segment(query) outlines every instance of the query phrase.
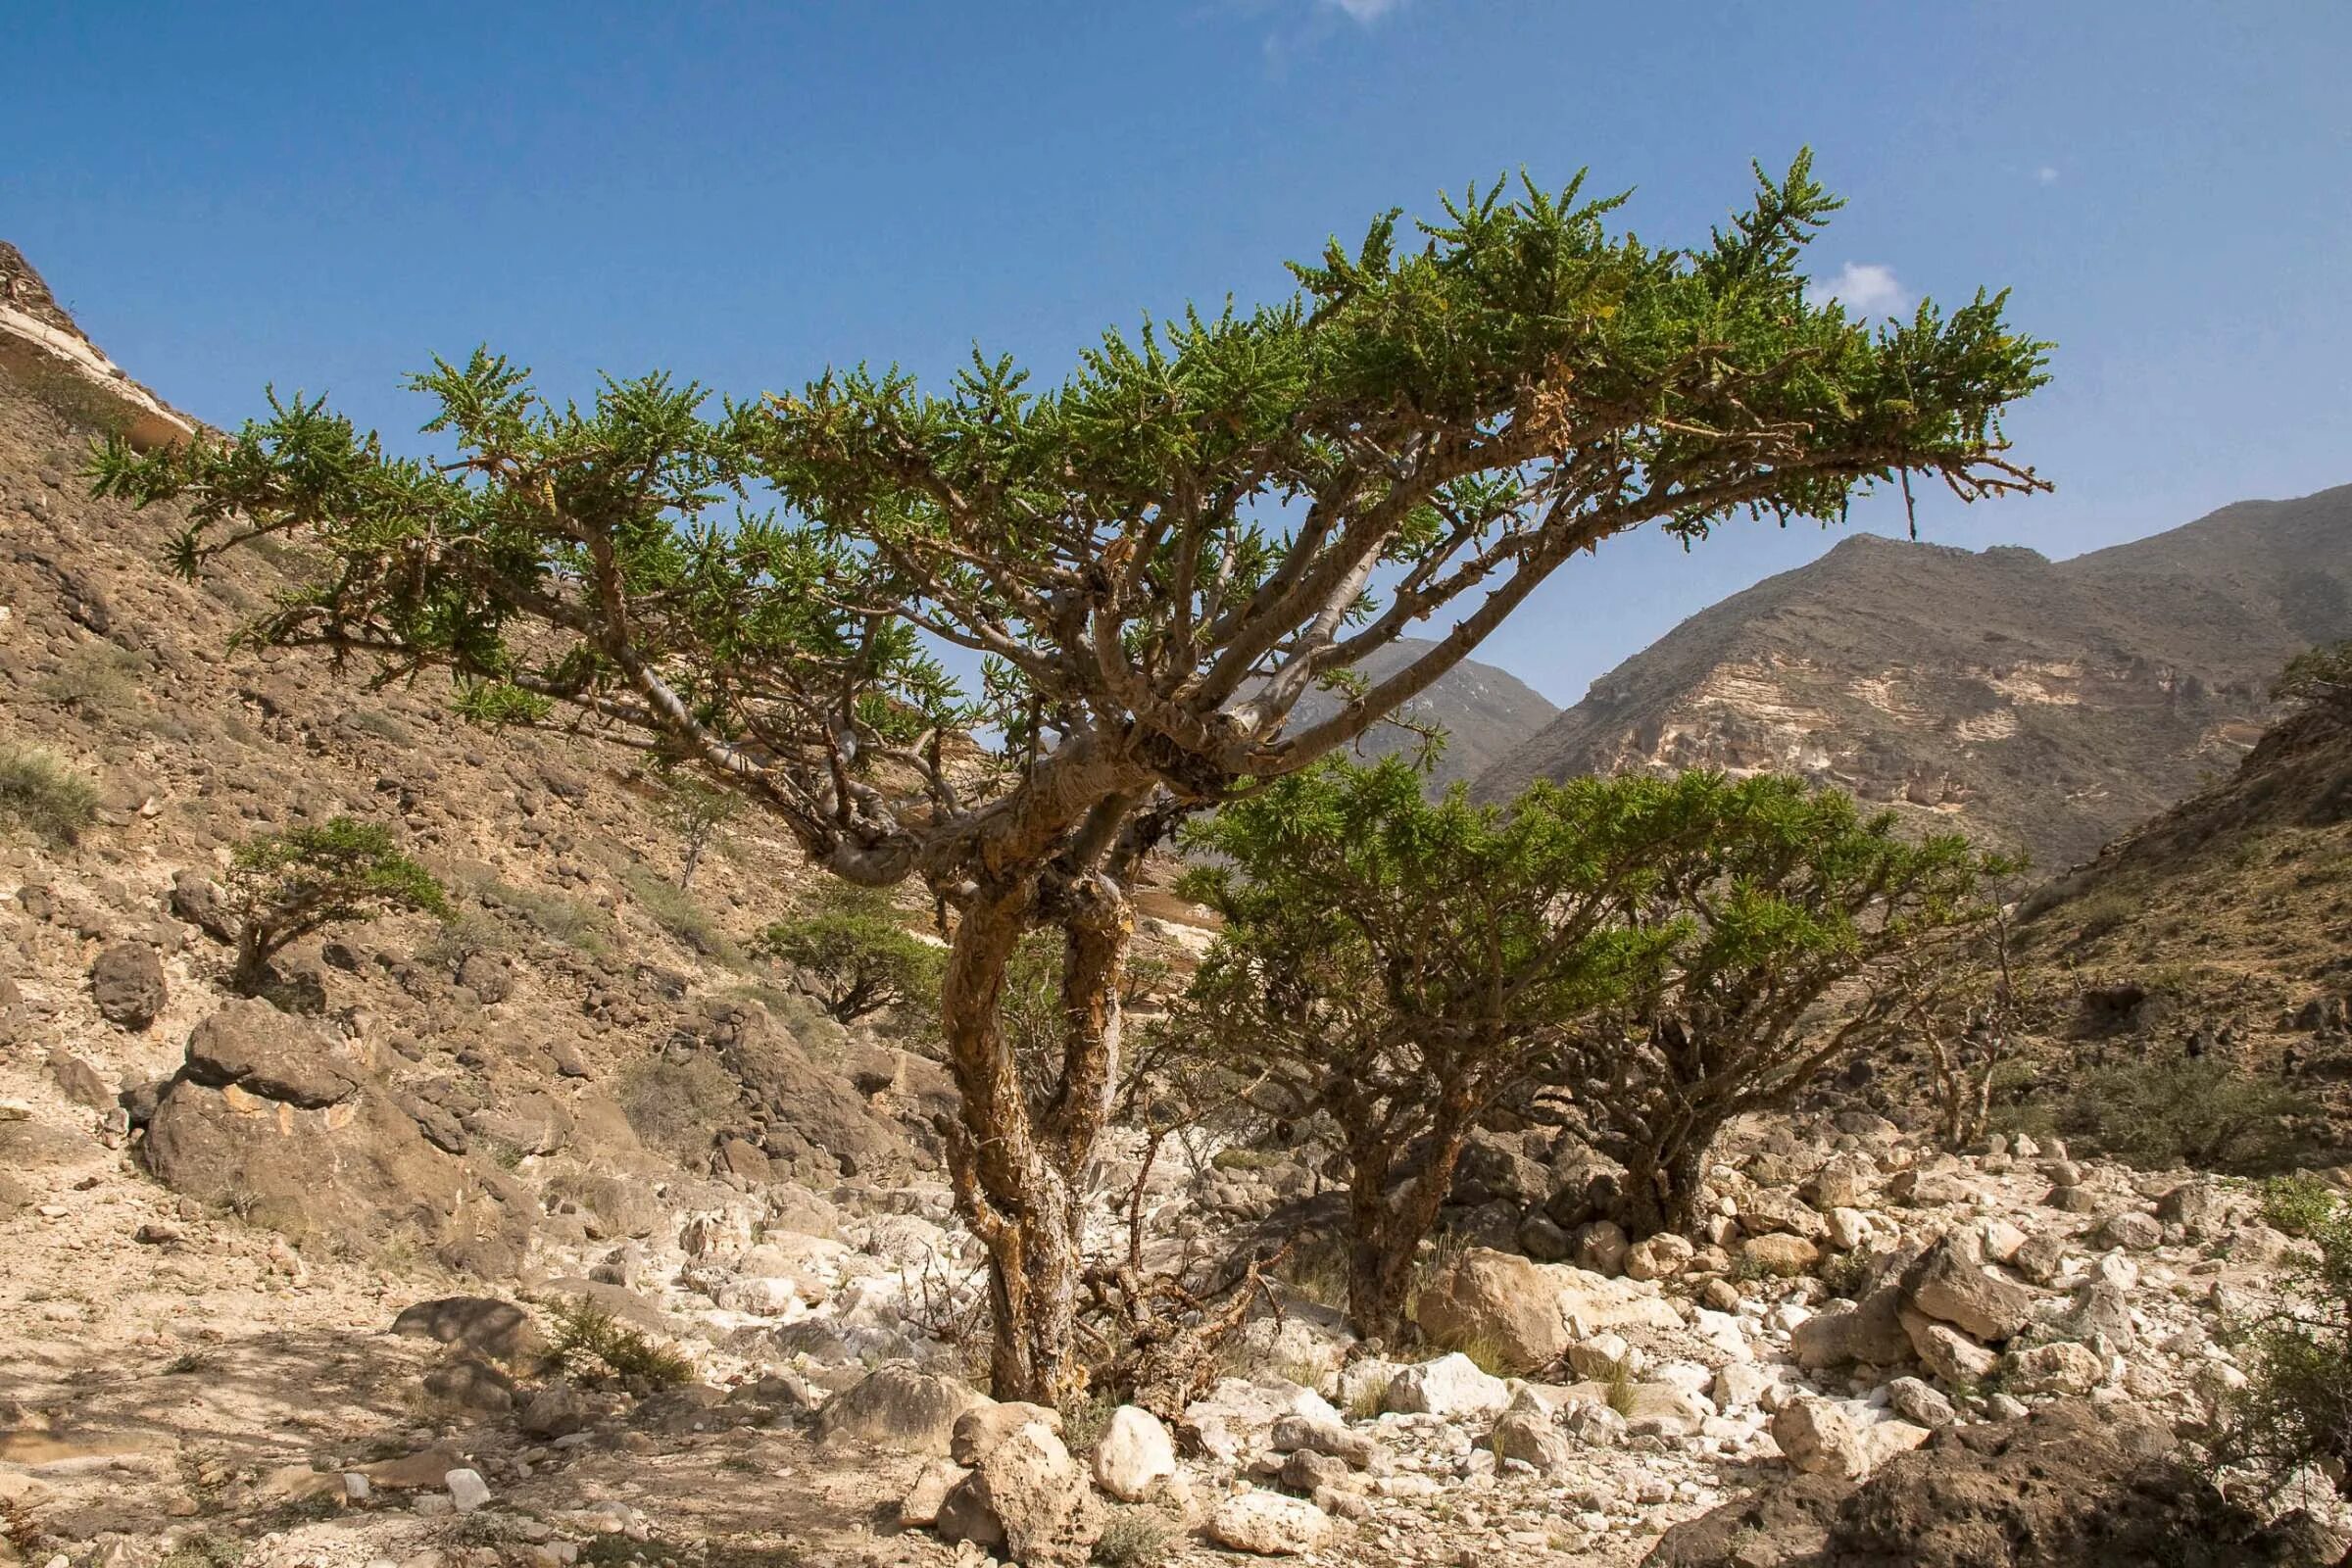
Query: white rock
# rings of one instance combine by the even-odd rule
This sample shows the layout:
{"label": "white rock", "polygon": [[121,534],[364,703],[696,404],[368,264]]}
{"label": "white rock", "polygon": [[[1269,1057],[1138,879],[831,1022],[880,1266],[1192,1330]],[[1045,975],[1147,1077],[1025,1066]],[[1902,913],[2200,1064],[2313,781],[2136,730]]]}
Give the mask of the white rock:
{"label": "white rock", "polygon": [[1262,1555],[1298,1555],[1317,1550],[1329,1540],[1332,1528],[1329,1517],[1311,1502],[1274,1493],[1252,1490],[1227,1498],[1211,1513],[1207,1533],[1219,1544],[1235,1549]]}
{"label": "white rock", "polygon": [[471,1468],[458,1468],[447,1472],[444,1477],[444,1486],[449,1494],[452,1505],[458,1513],[472,1513],[487,1504],[491,1498],[490,1491],[480,1474]]}
{"label": "white rock", "polygon": [[1509,1404],[1510,1391],[1503,1381],[1481,1370],[1466,1354],[1455,1352],[1400,1372],[1391,1383],[1383,1401],[1389,1411],[1446,1416],[1496,1413]]}
{"label": "white rock", "polygon": [[1135,1405],[1123,1405],[1112,1413],[1094,1453],[1093,1472],[1098,1485],[1112,1495],[1130,1503],[1144,1499],[1157,1484],[1176,1473],[1177,1463],[1173,1440],[1164,1425],[1152,1414]]}

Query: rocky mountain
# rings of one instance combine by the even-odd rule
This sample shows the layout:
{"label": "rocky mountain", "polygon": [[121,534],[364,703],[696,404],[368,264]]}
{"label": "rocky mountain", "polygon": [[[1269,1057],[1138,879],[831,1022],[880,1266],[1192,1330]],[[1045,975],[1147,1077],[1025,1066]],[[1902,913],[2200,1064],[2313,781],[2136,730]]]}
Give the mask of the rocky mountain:
{"label": "rocky mountain", "polygon": [[2266,734],[2231,774],[2128,832],[2085,864],[2040,888],[2026,902],[2019,931],[2020,956],[2054,1033],[2098,1041],[2099,1049],[2227,1050],[2269,1070],[2290,1069],[2341,1114],[2352,1090],[2352,717],[2317,708],[2291,715]]}
{"label": "rocky mountain", "polygon": [[[1352,753],[1367,760],[1417,749],[1423,742],[1422,725],[1444,732],[1445,743],[1430,776],[1433,790],[1460,780],[1473,780],[1544,729],[1561,710],[1553,704],[1506,670],[1466,659],[1398,711],[1398,720],[1375,726],[1356,742]],[[1356,668],[1368,679],[1376,682],[1405,665],[1435,645],[1423,639],[1401,639],[1372,654]],[[1318,691],[1300,701],[1292,727],[1303,727],[1336,710],[1338,698]]]}
{"label": "rocky mountain", "polygon": [[1810,564],[1766,580],[1702,612],[1594,683],[1585,699],[1478,777],[1479,796],[1501,799],[1533,779],[1629,767],[1791,769],[1933,823],[1948,823],[2030,853],[2042,867],[2064,867],[2234,765],[2273,717],[2267,687],[2288,657],[2314,641],[2352,634],[2352,486],[2290,501],[2241,503],[2161,535],[2058,563],[2021,547],[1969,551],[1855,534]]}

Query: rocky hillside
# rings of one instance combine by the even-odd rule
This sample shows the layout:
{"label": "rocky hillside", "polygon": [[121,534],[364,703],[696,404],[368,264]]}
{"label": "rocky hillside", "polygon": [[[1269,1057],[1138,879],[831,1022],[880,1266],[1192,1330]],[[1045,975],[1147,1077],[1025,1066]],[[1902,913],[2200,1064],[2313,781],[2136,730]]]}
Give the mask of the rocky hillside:
{"label": "rocky hillside", "polygon": [[2161,1048],[2222,1048],[2323,1087],[2342,1110],[2352,1041],[2352,726],[2339,714],[2316,710],[2292,715],[2266,734],[2232,774],[2122,836],[2090,862],[2039,889],[2028,902],[2019,931],[2022,955],[2061,1032]]}
{"label": "rocky hillside", "polygon": [[[1367,759],[1415,750],[1424,740],[1423,726],[1443,732],[1445,743],[1431,774],[1433,788],[1475,779],[1539,733],[1560,713],[1556,706],[1516,677],[1498,667],[1465,660],[1399,710],[1398,721],[1376,726],[1356,743],[1353,754]],[[1369,656],[1357,669],[1375,683],[1407,664],[1434,645],[1420,639],[1402,639]],[[1310,723],[1334,710],[1338,700],[1327,693],[1310,693],[1298,707],[1296,724]]]}
{"label": "rocky hillside", "polygon": [[1479,777],[1478,794],[1499,799],[1535,778],[1629,767],[1788,768],[1933,823],[1950,823],[2031,853],[2043,868],[2066,867],[2235,764],[2271,718],[2267,686],[2287,659],[2311,642],[2352,634],[2352,486],[2283,503],[2243,503],[2156,537],[2059,563],[2019,547],[1972,552],[1856,534],[1808,566],[1773,577],[1699,613],[1594,683],[1587,698]]}

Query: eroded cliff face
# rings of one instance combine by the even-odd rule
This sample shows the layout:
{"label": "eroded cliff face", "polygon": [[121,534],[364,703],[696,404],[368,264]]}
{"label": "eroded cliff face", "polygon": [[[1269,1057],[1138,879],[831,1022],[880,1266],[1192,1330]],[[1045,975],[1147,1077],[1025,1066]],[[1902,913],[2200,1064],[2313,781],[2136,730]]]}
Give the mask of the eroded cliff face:
{"label": "eroded cliff face", "polygon": [[1773,578],[1703,612],[1595,683],[1586,700],[1480,776],[1478,794],[1501,799],[1535,779],[1633,768],[1792,772],[1936,824],[1959,827],[2056,868],[2086,858],[2111,837],[2231,768],[2272,718],[2268,681],[2312,636],[2352,634],[2352,609],[2331,616],[2326,587],[2352,578],[2352,489],[2273,507],[2238,508],[2135,545],[2063,564],[2018,548],[1974,553],[1857,535],[1809,566]]}

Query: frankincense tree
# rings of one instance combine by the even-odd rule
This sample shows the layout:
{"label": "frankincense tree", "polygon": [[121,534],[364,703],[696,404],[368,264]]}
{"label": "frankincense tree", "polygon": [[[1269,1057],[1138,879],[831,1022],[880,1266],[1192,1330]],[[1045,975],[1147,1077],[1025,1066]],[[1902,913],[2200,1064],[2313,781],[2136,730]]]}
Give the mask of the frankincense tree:
{"label": "frankincense tree", "polygon": [[[1184,813],[1305,765],[1428,688],[1572,557],[1649,522],[1694,542],[1737,514],[1838,519],[1860,486],[1932,473],[1967,499],[2039,485],[2005,456],[2001,413],[2043,381],[2044,346],[2009,326],[2000,295],[1875,327],[1806,294],[1802,245],[1837,206],[1800,161],[1706,244],[1661,249],[1610,226],[1618,201],[1538,189],[1474,191],[1407,241],[1393,213],[1297,273],[1295,298],[1109,334],[1063,384],[1036,391],[1008,360],[980,359],[937,395],[897,371],[832,371],[793,394],[720,407],[661,375],[610,383],[587,409],[542,400],[521,370],[489,353],[416,376],[455,460],[397,459],[318,401],[291,400],[227,443],[199,441],[146,458],[114,446],[94,466],[102,492],[188,506],[183,567],[257,535],[299,535],[329,565],[256,630],[263,639],[453,673],[467,716],[518,724],[582,721],[740,793],[794,833],[819,867],[870,887],[918,877],[955,917],[940,1010],[961,1104],[949,1147],[961,1211],[991,1257],[995,1393],[1055,1401],[1080,1380],[1072,1332],[1084,1182],[1115,1083],[1131,879],[1140,860]],[[998,1025],[997,999],[1021,935],[1042,927],[1062,943],[1062,1046],[1049,1070],[1027,1073]],[[1429,649],[1309,724],[1289,723],[1299,698],[1424,620],[1447,621]],[[980,656],[977,689],[959,690],[931,652],[941,642]]]}

